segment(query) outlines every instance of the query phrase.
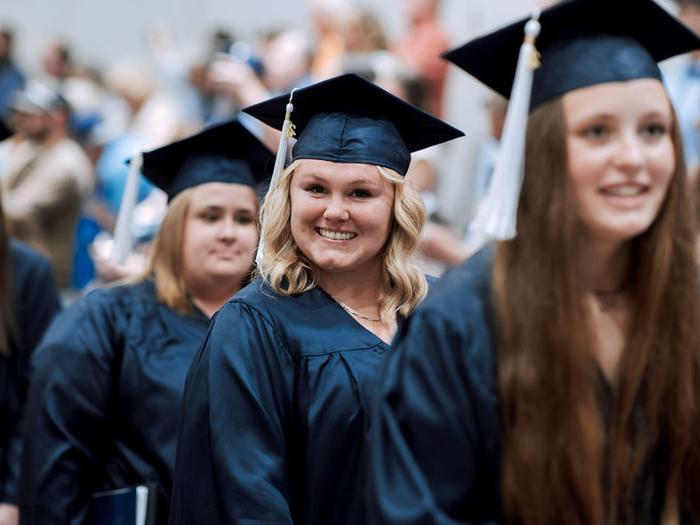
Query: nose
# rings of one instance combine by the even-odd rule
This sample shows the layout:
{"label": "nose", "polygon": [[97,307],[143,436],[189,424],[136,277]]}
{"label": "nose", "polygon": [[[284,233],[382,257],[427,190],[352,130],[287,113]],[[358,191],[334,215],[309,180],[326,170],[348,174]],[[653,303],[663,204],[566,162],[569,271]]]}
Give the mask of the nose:
{"label": "nose", "polygon": [[221,222],[217,234],[218,239],[229,244],[234,242],[237,237],[237,226],[233,218],[229,217],[225,217]]}
{"label": "nose", "polygon": [[345,204],[340,196],[332,196],[329,200],[324,212],[323,216],[326,220],[334,222],[346,222],[349,218],[349,212]]}
{"label": "nose", "polygon": [[645,162],[644,147],[643,141],[636,131],[630,130],[621,134],[620,143],[616,156],[616,164],[618,168],[625,173],[633,174],[640,170]]}

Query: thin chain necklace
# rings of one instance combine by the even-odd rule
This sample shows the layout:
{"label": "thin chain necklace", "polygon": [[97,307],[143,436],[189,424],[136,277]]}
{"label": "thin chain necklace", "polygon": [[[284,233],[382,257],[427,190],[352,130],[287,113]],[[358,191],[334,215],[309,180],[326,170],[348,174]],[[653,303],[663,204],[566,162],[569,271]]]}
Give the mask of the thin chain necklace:
{"label": "thin chain necklace", "polygon": [[339,305],[346,311],[352,315],[357,317],[361,319],[373,322],[378,322],[381,320],[380,317],[372,317],[358,312],[353,309],[344,303],[339,301]]}

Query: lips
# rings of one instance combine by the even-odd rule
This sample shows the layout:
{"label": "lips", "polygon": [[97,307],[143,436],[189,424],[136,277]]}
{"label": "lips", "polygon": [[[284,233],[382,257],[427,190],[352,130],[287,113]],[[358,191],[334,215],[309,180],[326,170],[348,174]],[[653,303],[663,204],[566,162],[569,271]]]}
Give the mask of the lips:
{"label": "lips", "polygon": [[608,203],[616,207],[627,209],[639,207],[645,203],[650,192],[650,186],[641,184],[631,183],[626,184],[620,184],[603,187],[598,190],[599,194],[603,196]]}
{"label": "lips", "polygon": [[338,241],[345,241],[354,239],[358,235],[353,232],[348,232],[331,230],[323,228],[316,228],[317,233],[318,233],[323,237],[331,240]]}
{"label": "lips", "polygon": [[622,185],[610,187],[603,188],[599,191],[604,194],[615,197],[634,197],[648,192],[649,188],[647,186],[639,185],[633,184],[635,185]]}

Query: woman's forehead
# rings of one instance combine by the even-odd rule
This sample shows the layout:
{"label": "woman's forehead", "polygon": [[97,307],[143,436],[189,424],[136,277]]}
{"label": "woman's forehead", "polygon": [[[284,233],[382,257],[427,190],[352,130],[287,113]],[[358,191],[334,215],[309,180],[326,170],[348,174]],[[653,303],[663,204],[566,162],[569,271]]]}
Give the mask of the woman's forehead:
{"label": "woman's forehead", "polygon": [[299,164],[295,171],[295,176],[299,178],[314,178],[323,179],[332,182],[344,183],[355,180],[364,180],[368,182],[381,182],[382,177],[376,166],[368,164],[354,163],[344,163],[315,159],[303,159]]}

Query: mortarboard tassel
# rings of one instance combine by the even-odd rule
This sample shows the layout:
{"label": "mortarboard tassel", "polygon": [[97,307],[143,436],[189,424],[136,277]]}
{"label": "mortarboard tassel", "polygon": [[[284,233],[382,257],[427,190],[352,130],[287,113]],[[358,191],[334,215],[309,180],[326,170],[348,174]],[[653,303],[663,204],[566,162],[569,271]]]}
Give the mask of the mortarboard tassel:
{"label": "mortarboard tassel", "polygon": [[[282,129],[271,180],[268,189],[268,194],[276,187],[281,173],[285,167],[289,140],[295,136],[295,126],[291,120],[291,115],[294,110],[293,102],[294,90],[292,90],[286,108],[285,118]],[[262,256],[264,244],[264,240],[261,227],[260,238],[256,258],[256,264],[258,264]]]}
{"label": "mortarboard tassel", "polygon": [[502,240],[513,239],[516,235],[517,210],[524,172],[525,137],[527,127],[534,70],[539,66],[539,57],[534,43],[540,31],[539,10],[535,10],[531,18],[525,25],[525,38],[520,48],[518,61],[498,156],[490,186],[484,201],[479,206],[476,217],[470,228],[493,239]]}
{"label": "mortarboard tassel", "polygon": [[121,201],[115,229],[113,248],[111,254],[111,262],[118,265],[123,265],[132,249],[133,240],[131,230],[132,220],[138,192],[139,175],[143,162],[143,157],[141,153],[137,153],[131,159],[129,165],[129,170],[124,190]]}

